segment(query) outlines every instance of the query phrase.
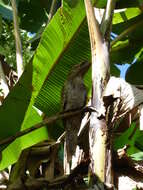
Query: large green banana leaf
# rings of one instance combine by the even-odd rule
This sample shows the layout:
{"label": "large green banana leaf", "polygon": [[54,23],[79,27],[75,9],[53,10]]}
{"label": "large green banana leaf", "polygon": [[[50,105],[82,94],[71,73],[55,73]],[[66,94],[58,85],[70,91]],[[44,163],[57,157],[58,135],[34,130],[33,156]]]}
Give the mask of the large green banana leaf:
{"label": "large green banana leaf", "polygon": [[[2,139],[14,135],[17,131],[22,130],[29,127],[39,121],[39,117],[33,121],[33,114],[32,116],[33,105],[38,94],[46,78],[50,81],[49,76],[51,76],[58,65],[62,68],[62,65],[58,62],[62,56],[68,48],[75,35],[78,31],[82,24],[85,19],[85,10],[83,1],[77,1],[73,4],[69,4],[65,1],[63,5],[57,12],[45,30],[42,37],[39,45],[36,51],[33,59],[27,66],[22,76],[19,81],[12,90],[7,97],[0,108],[0,122],[1,126],[0,131],[0,138]],[[2,152],[2,157],[0,165],[0,169],[2,169],[10,164],[14,163],[17,159],[22,149],[32,145],[48,137],[46,133],[45,129],[41,129],[42,135],[36,133],[37,136],[34,138],[30,137],[26,139],[26,144],[23,139],[24,137],[18,139],[7,147],[1,147],[1,150],[4,149]],[[57,86],[59,85],[58,80],[64,82],[64,78],[60,79],[60,74],[57,79]],[[67,70],[65,76],[65,78],[70,68],[68,68],[70,64],[67,64]],[[50,96],[53,96],[52,92],[53,86],[51,86],[51,91]],[[84,54],[82,58],[84,60]],[[27,122],[31,120],[31,123]],[[54,92],[56,95],[56,90]],[[51,85],[55,85],[54,83]],[[79,46],[80,49],[80,43]],[[30,134],[33,135],[33,133]]]}

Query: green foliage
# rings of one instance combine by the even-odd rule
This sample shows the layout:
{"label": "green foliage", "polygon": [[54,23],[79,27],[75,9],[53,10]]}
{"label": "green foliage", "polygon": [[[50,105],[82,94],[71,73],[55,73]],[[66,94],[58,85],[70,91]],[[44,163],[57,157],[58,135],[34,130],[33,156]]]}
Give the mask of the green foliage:
{"label": "green foliage", "polygon": [[[126,1],[123,1],[123,0],[117,0],[117,5],[116,6],[117,6],[117,8],[130,8],[130,7],[139,7],[140,6],[140,2],[139,2],[140,0],[126,0]],[[142,1],[142,0],[141,1]]]}
{"label": "green foliage", "polygon": [[21,28],[26,30],[30,32],[37,32],[42,25],[47,22],[48,19],[46,13],[47,12],[46,7],[43,7],[41,1],[37,0],[33,0],[27,1],[29,0],[25,0],[23,1],[19,1],[18,8],[20,20],[20,26]]}
{"label": "green foliage", "polygon": [[143,151],[143,140],[142,142],[143,136],[143,132],[141,131],[139,136],[135,141],[135,146],[142,151]]}
{"label": "green foliage", "polygon": [[5,56],[6,60],[7,63],[15,68],[16,68],[16,58],[15,53],[16,55],[15,44],[13,32],[13,27],[12,22],[8,21],[2,20],[2,24],[1,27],[2,25],[1,31],[2,29],[0,36],[0,44],[2,44],[0,54]]}
{"label": "green foliage", "polygon": [[115,139],[114,144],[114,149],[117,150],[124,147],[126,145],[130,146],[129,147],[127,150],[127,153],[129,156],[140,151],[139,150],[135,145],[135,141],[139,138],[137,137],[140,137],[141,133],[138,128],[137,130],[136,128],[137,128],[135,123],[132,123],[130,127],[131,128],[129,128],[117,138]]}
{"label": "green foliage", "polygon": [[[120,9],[123,8],[137,7],[142,5],[142,0],[125,0],[127,1],[120,0],[116,0],[116,8]],[[107,0],[97,0],[96,2],[96,6],[99,8],[104,8],[106,6]]]}
{"label": "green foliage", "polygon": [[143,152],[139,152],[137,153],[131,155],[131,156],[133,160],[139,161],[143,160]]}
{"label": "green foliage", "polygon": [[116,24],[123,23],[124,21],[128,21],[128,20],[141,14],[141,10],[137,7],[135,8],[122,9],[118,12],[115,12],[114,14],[113,21],[113,25]]}
{"label": "green foliage", "polygon": [[142,75],[143,67],[143,61],[141,58],[141,61],[138,61],[129,67],[126,74],[126,81],[127,81],[132,84],[139,85],[143,85],[143,79]]}
{"label": "green foliage", "polygon": [[[113,32],[118,35],[124,31],[126,30],[130,30],[132,31],[127,34],[129,35],[124,35],[124,38],[123,38],[115,44],[112,48],[111,59],[112,63],[116,63],[120,64],[127,63],[131,63],[134,59],[137,53],[138,54],[142,48],[142,40],[143,24],[142,20],[143,18],[143,14],[141,14],[141,15],[133,17],[127,21],[121,22],[113,25]],[[135,27],[133,31],[130,29],[134,26]],[[138,22],[138,26],[137,24]],[[133,34],[135,35],[132,35]]]}
{"label": "green foliage", "polygon": [[[8,64],[16,70],[16,56],[15,43],[13,27],[13,23],[11,21],[3,20],[2,20],[1,24],[0,41],[0,54],[4,56],[5,58],[6,63]],[[32,55],[32,51],[30,49],[30,44],[28,43],[29,39],[29,38],[26,31],[22,31],[21,29],[21,39],[22,43],[23,57],[23,61],[25,66],[28,61],[29,61]]]}

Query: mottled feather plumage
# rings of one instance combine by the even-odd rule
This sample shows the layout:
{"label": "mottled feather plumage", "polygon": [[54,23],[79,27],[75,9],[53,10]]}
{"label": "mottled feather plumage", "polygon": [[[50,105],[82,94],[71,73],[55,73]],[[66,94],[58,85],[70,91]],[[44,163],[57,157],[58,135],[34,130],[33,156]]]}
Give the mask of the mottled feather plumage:
{"label": "mottled feather plumage", "polygon": [[[79,109],[84,107],[85,106],[87,97],[86,88],[83,81],[84,74],[86,73],[90,65],[88,62],[84,62],[75,66],[74,66],[70,73],[66,82],[65,83],[62,93],[62,107],[63,111],[66,111]],[[82,118],[82,114],[78,114],[80,115],[73,116],[69,118],[63,120],[66,132],[66,146],[67,160],[69,163],[70,159],[71,161],[72,155],[74,155],[77,143],[77,136],[80,126]]]}

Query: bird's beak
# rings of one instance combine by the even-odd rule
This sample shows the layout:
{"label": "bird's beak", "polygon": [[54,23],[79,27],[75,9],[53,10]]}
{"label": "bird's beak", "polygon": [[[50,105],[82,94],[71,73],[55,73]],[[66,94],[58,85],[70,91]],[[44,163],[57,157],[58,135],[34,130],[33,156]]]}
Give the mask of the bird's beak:
{"label": "bird's beak", "polygon": [[87,72],[91,64],[87,61],[83,62],[80,66],[81,71],[83,75]]}

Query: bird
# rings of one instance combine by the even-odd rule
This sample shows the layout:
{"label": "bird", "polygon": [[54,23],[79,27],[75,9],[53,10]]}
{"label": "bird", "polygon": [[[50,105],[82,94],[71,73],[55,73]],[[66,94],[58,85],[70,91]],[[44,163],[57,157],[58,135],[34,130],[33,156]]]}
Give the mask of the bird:
{"label": "bird", "polygon": [[[63,88],[61,97],[62,101],[62,111],[67,112],[65,111],[70,111],[74,110],[81,109],[86,105],[87,96],[87,92],[86,87],[83,80],[84,76],[88,70],[90,66],[90,64],[88,61],[84,61],[79,64],[75,65],[71,70],[68,76]],[[65,174],[69,174],[70,172],[70,162],[75,152],[78,141],[78,133],[80,126],[82,118],[82,113],[78,114],[78,115],[63,119],[63,123],[65,128],[66,133],[65,137],[64,152],[64,168]]]}

